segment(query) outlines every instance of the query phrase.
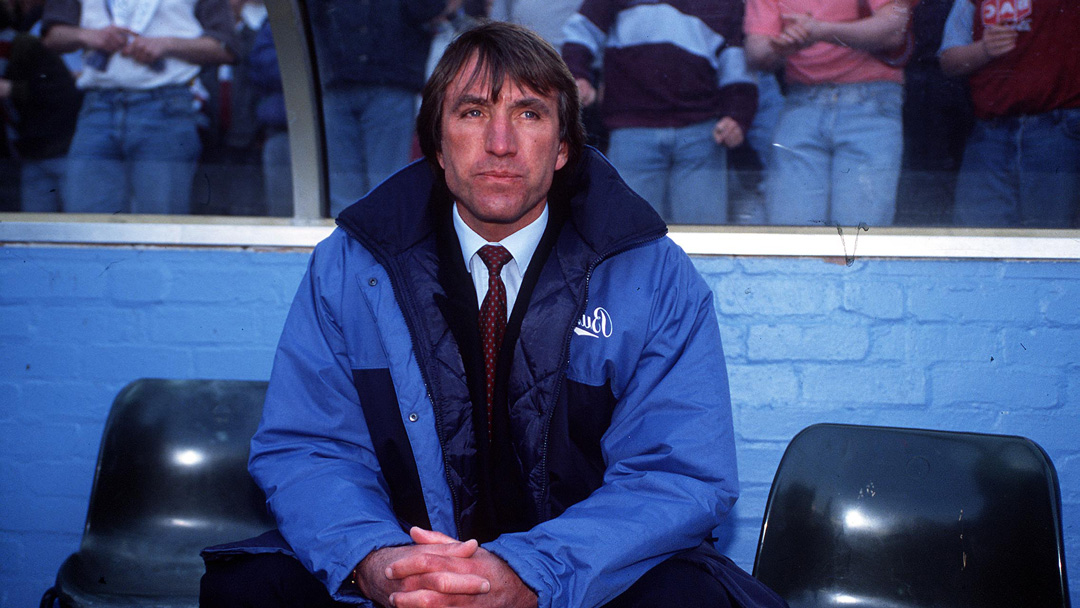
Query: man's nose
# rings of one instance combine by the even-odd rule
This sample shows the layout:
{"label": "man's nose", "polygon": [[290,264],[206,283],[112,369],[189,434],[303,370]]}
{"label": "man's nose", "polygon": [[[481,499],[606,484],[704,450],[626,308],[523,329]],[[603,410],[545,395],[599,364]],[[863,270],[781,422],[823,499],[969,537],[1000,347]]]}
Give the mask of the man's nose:
{"label": "man's nose", "polygon": [[498,156],[512,155],[516,153],[516,135],[510,117],[497,115],[487,124],[486,139],[486,150],[491,154]]}

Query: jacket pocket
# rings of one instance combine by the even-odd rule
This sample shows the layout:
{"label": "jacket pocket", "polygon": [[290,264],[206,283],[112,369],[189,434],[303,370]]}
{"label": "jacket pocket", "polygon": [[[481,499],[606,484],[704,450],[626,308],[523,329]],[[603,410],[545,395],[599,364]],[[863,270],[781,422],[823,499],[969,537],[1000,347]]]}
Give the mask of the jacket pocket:
{"label": "jacket pocket", "polygon": [[602,485],[605,468],[601,440],[610,425],[616,401],[609,382],[596,386],[581,383],[566,379],[564,395],[553,414],[548,440],[548,476],[551,516],[558,516],[567,508],[582,500]]}

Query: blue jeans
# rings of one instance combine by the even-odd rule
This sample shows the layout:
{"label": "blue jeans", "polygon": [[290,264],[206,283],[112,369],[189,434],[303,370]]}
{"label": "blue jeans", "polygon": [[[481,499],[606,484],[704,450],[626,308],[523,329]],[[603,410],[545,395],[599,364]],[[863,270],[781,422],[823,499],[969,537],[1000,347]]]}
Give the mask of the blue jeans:
{"label": "blue jeans", "polygon": [[794,85],[790,88],[775,132],[766,202],[768,222],[779,225],[890,225],[893,220],[903,145],[901,111],[903,88],[898,83],[879,81],[853,84]]}
{"label": "blue jeans", "polygon": [[733,166],[729,165],[732,178],[729,190],[729,222],[738,225],[760,225],[766,223],[764,202],[765,192],[765,181],[763,177],[767,174],[772,162],[774,132],[784,103],[784,97],[776,76],[770,72],[756,72],[758,95],[758,104],[752,125],[745,135],[747,143],[756,153],[764,168],[760,174],[746,173],[739,175]]}
{"label": "blue jeans", "polygon": [[727,219],[727,182],[726,149],[713,141],[712,130],[717,122],[712,120],[683,127],[674,128],[619,128],[611,132],[608,156],[627,184],[653,206],[667,222],[678,224],[724,224]]}
{"label": "blue jeans", "polygon": [[65,212],[112,213],[119,212],[189,214],[192,183],[201,149],[192,94],[187,87],[177,85],[148,90],[91,90],[86,93],[68,156],[69,161],[63,196]]}
{"label": "blue jeans", "polygon": [[414,128],[416,97],[414,93],[401,88],[363,85],[333,86],[324,91],[324,107],[327,137],[331,217],[336,217],[339,213],[410,161]]}
{"label": "blue jeans", "polygon": [[23,159],[21,164],[20,189],[21,210],[25,212],[59,212],[62,208],[61,191],[67,167],[67,159],[62,156],[57,158],[41,159]]}
{"label": "blue jeans", "polygon": [[1018,227],[1069,228],[1080,203],[1080,108],[1055,110],[1047,113],[977,121],[966,147],[957,183],[954,223],[959,226],[982,227]]}
{"label": "blue jeans", "polygon": [[291,217],[293,213],[293,191],[291,171],[291,156],[288,132],[283,130],[269,134],[264,141],[262,153],[262,163],[267,205],[267,215],[281,217]]}

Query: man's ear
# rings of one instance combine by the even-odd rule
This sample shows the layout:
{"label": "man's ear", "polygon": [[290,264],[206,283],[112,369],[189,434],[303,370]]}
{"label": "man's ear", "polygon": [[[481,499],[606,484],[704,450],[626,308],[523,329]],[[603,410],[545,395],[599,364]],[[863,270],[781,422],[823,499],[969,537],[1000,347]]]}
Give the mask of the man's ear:
{"label": "man's ear", "polygon": [[444,170],[445,170],[445,165],[443,159],[443,155],[441,149],[437,151],[436,152],[436,158],[438,162],[440,167]]}
{"label": "man's ear", "polygon": [[563,168],[568,161],[568,143],[565,141],[561,141],[559,145],[559,151],[557,156],[554,170],[557,171]]}

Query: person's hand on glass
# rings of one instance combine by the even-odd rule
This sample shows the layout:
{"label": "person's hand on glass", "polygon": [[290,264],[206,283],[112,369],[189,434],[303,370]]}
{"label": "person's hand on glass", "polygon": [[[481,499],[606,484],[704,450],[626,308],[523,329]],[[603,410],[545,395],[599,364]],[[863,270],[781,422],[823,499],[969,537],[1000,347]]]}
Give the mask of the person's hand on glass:
{"label": "person's hand on glass", "polygon": [[742,144],[745,138],[745,135],[741,126],[732,117],[723,117],[715,125],[713,131],[713,138],[718,145],[722,145],[728,148],[733,148]]}
{"label": "person's hand on glass", "polygon": [[115,25],[110,25],[103,28],[94,29],[90,28],[82,30],[82,46],[88,49],[100,51],[107,54],[111,54],[123,50],[134,33],[126,29]]}
{"label": "person's hand on glass", "polygon": [[144,65],[153,65],[160,61],[170,53],[171,49],[170,45],[171,39],[164,37],[154,37],[134,36],[120,53]]}
{"label": "person's hand on glass", "polygon": [[1010,27],[998,25],[986,25],[981,42],[984,52],[989,59],[995,59],[1007,54],[1016,48],[1018,35],[1018,31]]}
{"label": "person's hand on glass", "polygon": [[577,77],[576,82],[578,88],[580,101],[583,108],[592,105],[597,99],[598,94],[595,88],[587,79]]}

